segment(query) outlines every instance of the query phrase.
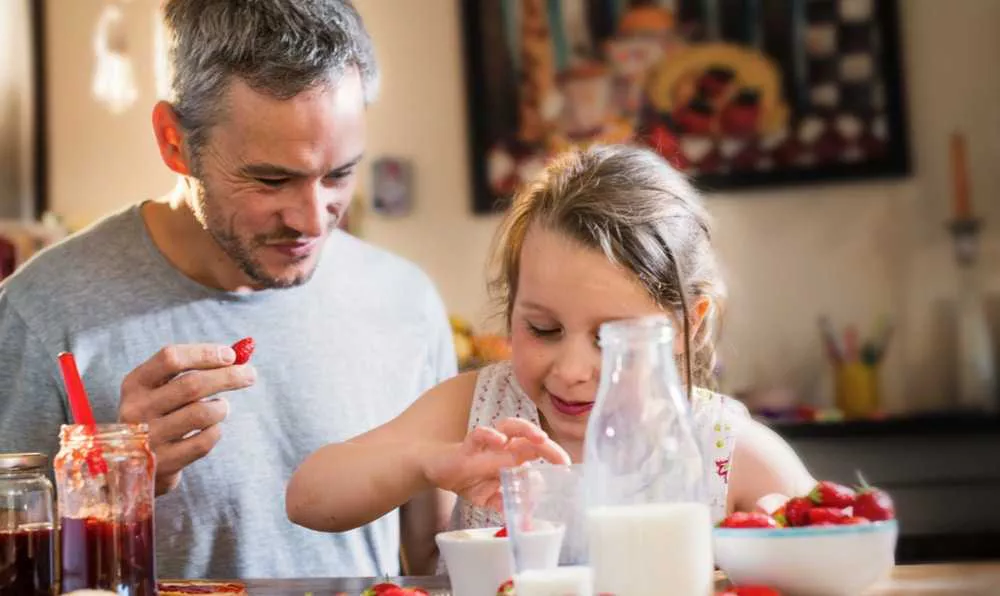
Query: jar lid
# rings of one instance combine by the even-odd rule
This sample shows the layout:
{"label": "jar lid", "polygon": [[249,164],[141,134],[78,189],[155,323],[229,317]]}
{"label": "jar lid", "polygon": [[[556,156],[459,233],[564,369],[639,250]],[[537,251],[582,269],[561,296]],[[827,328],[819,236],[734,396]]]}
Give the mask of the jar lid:
{"label": "jar lid", "polygon": [[38,453],[0,453],[0,471],[24,471],[43,468],[48,464],[48,459],[44,454]]}

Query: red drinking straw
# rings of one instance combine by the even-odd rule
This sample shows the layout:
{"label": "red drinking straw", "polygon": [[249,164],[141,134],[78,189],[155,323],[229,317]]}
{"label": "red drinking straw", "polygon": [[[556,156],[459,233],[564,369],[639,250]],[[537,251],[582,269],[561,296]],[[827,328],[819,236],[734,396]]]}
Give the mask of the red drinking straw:
{"label": "red drinking straw", "polygon": [[76,423],[93,427],[95,423],[90,404],[73,355],[67,351],[59,354],[58,358],[64,383],[66,388],[73,417]]}
{"label": "red drinking straw", "polygon": [[[78,424],[86,426],[91,435],[97,430],[91,407],[73,355],[67,351],[59,354],[58,358],[63,379],[68,395],[71,410],[74,421]],[[106,474],[108,470],[100,448],[97,444],[93,444],[91,448],[86,454],[86,460],[92,474]]]}

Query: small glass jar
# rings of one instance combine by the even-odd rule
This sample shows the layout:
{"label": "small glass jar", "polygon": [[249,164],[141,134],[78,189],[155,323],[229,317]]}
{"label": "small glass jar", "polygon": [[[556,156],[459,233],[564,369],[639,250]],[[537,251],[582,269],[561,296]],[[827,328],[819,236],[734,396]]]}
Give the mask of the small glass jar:
{"label": "small glass jar", "polygon": [[0,596],[53,596],[56,592],[55,569],[56,565],[53,529],[53,487],[46,476],[47,458],[39,453],[0,454]]}
{"label": "small glass jar", "polygon": [[154,511],[154,481],[155,459],[149,445],[148,428],[145,424],[99,424],[93,427],[84,425],[65,425],[61,427],[60,442],[61,447],[54,464],[58,495],[61,544],[61,593],[82,589],[97,589],[115,592],[121,596],[152,596],[156,594]]}

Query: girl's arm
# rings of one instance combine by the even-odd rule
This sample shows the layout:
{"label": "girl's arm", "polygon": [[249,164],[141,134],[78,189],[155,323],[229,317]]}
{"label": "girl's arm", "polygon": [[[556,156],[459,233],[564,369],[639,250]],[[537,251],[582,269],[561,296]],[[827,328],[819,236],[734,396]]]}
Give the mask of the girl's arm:
{"label": "girl's arm", "polygon": [[789,497],[807,494],[817,484],[796,453],[783,439],[770,429],[754,420],[748,420],[741,428],[735,444],[729,479],[728,511],[753,511],[762,508],[769,511],[782,503]]}
{"label": "girl's arm", "polygon": [[478,373],[470,372],[445,382],[426,393],[399,417],[369,432],[346,442],[327,445],[309,456],[293,474],[286,492],[286,512],[292,522],[319,531],[342,532],[365,525],[407,502],[419,493],[435,487],[451,491],[476,505],[500,508],[500,469],[540,458],[559,464],[569,464],[569,455],[537,426],[526,420],[508,419],[499,422],[495,428],[479,427],[465,434]]}
{"label": "girl's arm", "polygon": [[465,435],[477,373],[469,372],[453,378],[429,390],[397,418],[373,430],[345,442],[326,445],[309,456],[296,470],[289,482],[286,493],[286,512],[292,522],[317,531],[342,532],[365,525],[407,502],[417,494],[432,488],[424,472],[424,463],[432,452],[452,443],[460,443]]}
{"label": "girl's arm", "polygon": [[437,567],[438,551],[435,539],[436,534],[449,529],[456,496],[450,492],[437,489],[431,489],[415,496],[400,508],[401,548],[401,555],[404,565],[403,570],[405,575],[434,575]]}

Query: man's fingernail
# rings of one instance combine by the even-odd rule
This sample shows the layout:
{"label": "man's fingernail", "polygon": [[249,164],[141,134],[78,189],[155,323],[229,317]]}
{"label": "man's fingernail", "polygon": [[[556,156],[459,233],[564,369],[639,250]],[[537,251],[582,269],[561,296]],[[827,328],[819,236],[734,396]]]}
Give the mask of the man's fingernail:
{"label": "man's fingernail", "polygon": [[216,398],[211,401],[210,406],[214,409],[222,413],[223,419],[221,420],[225,420],[228,416],[230,409],[229,402],[224,398]]}
{"label": "man's fingernail", "polygon": [[245,386],[250,386],[256,381],[257,375],[256,370],[252,366],[246,365],[244,381],[245,381]]}
{"label": "man's fingernail", "polygon": [[231,347],[227,346],[219,347],[219,357],[221,361],[226,364],[230,364],[235,362],[236,356],[235,351]]}

